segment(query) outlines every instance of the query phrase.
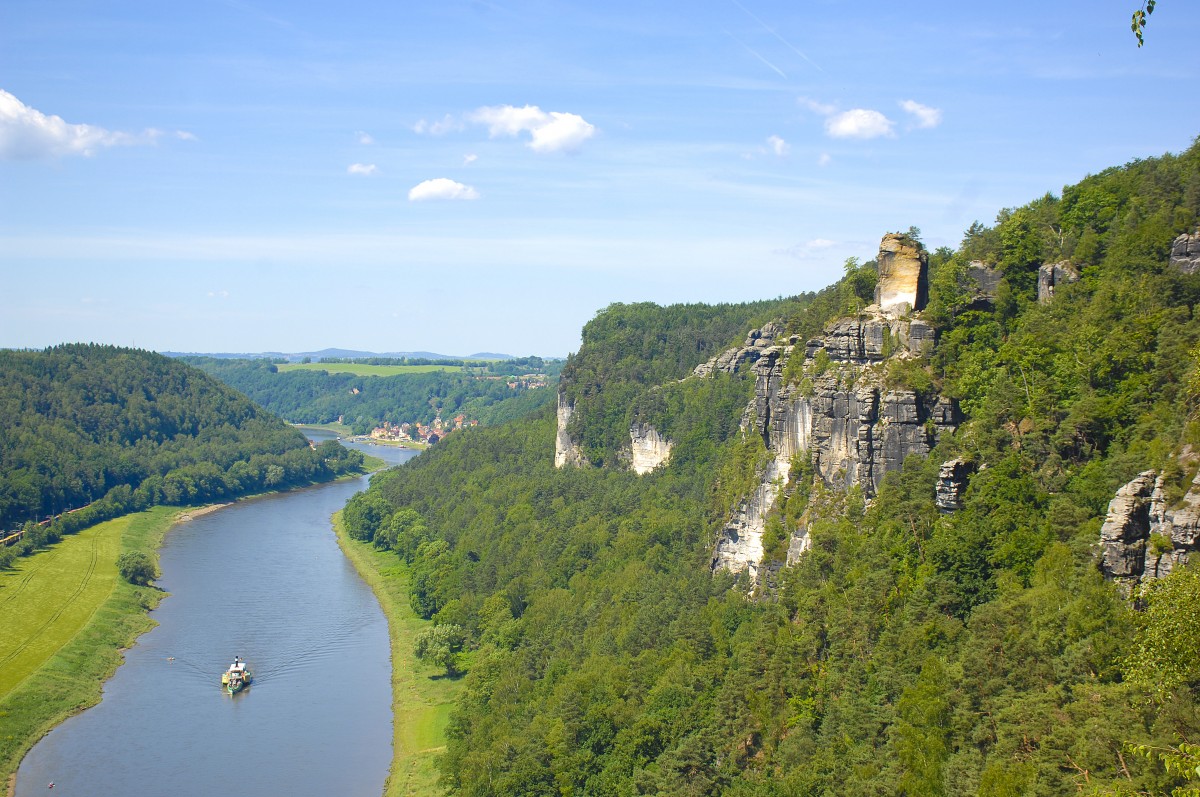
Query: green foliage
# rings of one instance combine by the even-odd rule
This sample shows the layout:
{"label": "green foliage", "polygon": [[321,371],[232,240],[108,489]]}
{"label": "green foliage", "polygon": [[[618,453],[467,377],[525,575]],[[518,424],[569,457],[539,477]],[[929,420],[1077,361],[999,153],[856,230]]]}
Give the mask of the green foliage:
{"label": "green foliage", "polygon": [[[1200,147],[1106,172],[998,216],[996,227],[973,224],[958,251],[933,253],[940,339],[928,358],[888,365],[888,384],[958,397],[966,420],[926,458],[913,457],[885,476],[873,501],[822,484],[810,456],[798,456],[764,539],[768,567],[784,559],[791,531],[803,526],[811,546],[794,567],[781,567],[752,601],[733,578],[710,570],[716,533],[758,485],[771,454],[753,425],[737,428],[751,388],[745,375],[676,381],[762,320],[747,309],[612,307],[590,324],[565,386],[579,413],[574,430],[594,464],[613,463],[633,421],[650,423],[677,442],[669,465],[641,478],[620,468],[553,468],[554,418],[547,412],[456,439],[375,480],[359,510],[375,507],[369,538],[411,562],[410,602],[423,616],[462,628],[472,653],[443,762],[444,782],[451,794],[781,795],[1166,793],[1188,784],[1174,762],[1126,751],[1155,750],[1184,763],[1199,732],[1195,571],[1179,571],[1150,592],[1140,613],[1098,572],[1093,555],[1100,524],[1115,489],[1149,466],[1163,469],[1176,493],[1190,481],[1192,465],[1165,468],[1186,445],[1200,445],[1193,418],[1200,284],[1164,267],[1171,236],[1195,223],[1200,206]],[[814,337],[858,290],[848,279],[830,289],[762,309],[784,315],[789,333]],[[942,515],[933,501],[940,463],[958,455],[976,467],[959,512]],[[1066,256],[1083,266],[1083,278],[1043,306],[1033,300],[1037,266]],[[1000,265],[1005,275],[995,304],[972,301],[959,279],[973,258]],[[803,364],[794,354],[783,368],[797,385],[834,363]]]}
{"label": "green foliage", "polygon": [[178,361],[149,352],[90,344],[69,344],[38,351],[0,351],[0,530],[55,515],[57,520],[26,535],[33,548],[97,522],[154,505],[198,503],[322,480],[361,467],[362,456],[333,443],[313,452],[304,436],[218,381]]}
{"label": "green foliage", "polygon": [[615,464],[620,447],[628,443],[630,407],[645,390],[686,376],[699,364],[739,341],[750,327],[783,315],[792,300],[780,300],[743,304],[658,306],[650,303],[610,305],[584,326],[580,351],[570,356],[562,372],[563,390],[575,409],[570,429],[573,439],[579,442],[587,458],[594,464]]}
{"label": "green foliage", "polygon": [[[228,384],[271,412],[296,423],[325,424],[341,420],[361,435],[386,421],[396,425],[407,422],[429,424],[440,415],[445,421],[461,413],[484,424],[502,423],[524,415],[554,400],[554,386],[532,389],[517,381],[512,387],[502,376],[510,373],[555,372],[540,357],[486,364],[487,376],[457,370],[387,376],[361,376],[349,373],[329,373],[323,370],[297,370],[282,372],[270,360],[188,357],[183,360]],[[388,364],[387,358],[362,361],[368,364]],[[402,364],[431,364],[435,361],[404,360]],[[445,361],[459,367],[463,361]]]}
{"label": "green foliage", "polygon": [[147,585],[159,575],[156,565],[150,555],[142,551],[127,551],[119,556],[117,562],[118,571],[122,578],[134,585],[143,586]]}
{"label": "green foliage", "polygon": [[1149,584],[1142,596],[1147,608],[1139,616],[1138,630],[1133,649],[1124,663],[1127,678],[1132,683],[1146,689],[1163,698],[1182,686],[1200,684],[1200,615],[1196,612],[1200,603],[1200,568],[1192,566],[1175,572],[1166,578]]}
{"label": "green foliage", "polygon": [[449,624],[447,625],[435,625],[418,633],[414,641],[414,654],[417,659],[433,664],[446,670],[447,674],[452,676],[459,673],[458,662],[465,640],[464,630],[457,625]]}

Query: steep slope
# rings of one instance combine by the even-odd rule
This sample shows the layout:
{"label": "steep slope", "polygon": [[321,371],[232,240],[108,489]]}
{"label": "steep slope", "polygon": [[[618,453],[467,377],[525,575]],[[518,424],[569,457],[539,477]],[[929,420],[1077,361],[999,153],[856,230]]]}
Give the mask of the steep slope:
{"label": "steep slope", "polygon": [[[1112,169],[968,229],[960,249],[921,254],[915,232],[887,237],[878,261],[850,264],[838,286],[763,310],[708,311],[743,324],[723,341],[672,342],[673,310],[640,306],[632,331],[620,307],[588,324],[574,374],[564,370],[561,412],[500,428],[473,432],[383,477],[346,507],[351,533],[397,552],[410,567],[413,606],[439,623],[460,625],[470,640],[465,695],[453,719],[444,767],[450,792],[470,795],[581,794],[1062,794],[1083,791],[1164,794],[1187,777],[1135,752],[1200,737],[1197,615],[1179,608],[1179,596],[1200,593],[1189,520],[1200,433],[1197,421],[1200,277],[1191,272],[1191,237],[1200,221],[1199,144],[1187,152]],[[1103,564],[1101,527],[1119,488],[1142,478],[1124,493],[1133,531],[1105,536],[1134,546],[1112,560],[1149,562],[1146,551],[1171,552],[1172,573],[1155,560],[1136,607]],[[924,256],[927,303],[918,267]]]}
{"label": "steep slope", "polygon": [[0,351],[0,527],[5,528],[91,505],[87,511],[68,516],[54,526],[60,531],[150,505],[202,501],[328,478],[362,460],[336,444],[314,452],[303,435],[221,383],[180,362],[150,352],[91,344],[70,344],[39,351]]}

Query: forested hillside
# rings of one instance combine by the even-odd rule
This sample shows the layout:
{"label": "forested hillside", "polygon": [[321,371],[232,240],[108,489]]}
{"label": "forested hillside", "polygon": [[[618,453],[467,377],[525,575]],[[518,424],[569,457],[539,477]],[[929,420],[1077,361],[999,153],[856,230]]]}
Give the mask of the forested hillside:
{"label": "forested hillside", "polygon": [[36,547],[39,535],[62,533],[118,514],[158,504],[180,504],[207,501],[325,479],[362,465],[362,456],[333,442],[312,450],[304,436],[220,382],[183,363],[150,352],[91,344],[68,344],[40,351],[0,351],[0,530],[88,506],[22,541],[23,548]]}
{"label": "forested hillside", "polygon": [[[550,388],[528,389],[522,385],[511,387],[500,376],[513,370],[506,362],[496,363],[490,379],[480,379],[469,374],[450,372],[416,373],[382,377],[318,371],[281,371],[268,360],[187,357],[182,359],[224,382],[273,413],[294,423],[325,424],[341,420],[361,435],[384,422],[429,424],[440,414],[446,421],[460,412],[487,425],[517,419],[553,399],[553,381]],[[517,362],[528,364],[530,357]]]}
{"label": "forested hillside", "polygon": [[[579,467],[555,467],[556,421],[548,409],[531,419],[462,435],[377,479],[346,506],[347,529],[408,562],[413,608],[465,637],[465,686],[442,765],[449,792],[466,795],[962,795],[1165,794],[1198,779],[1195,743],[1200,741],[1200,562],[1126,591],[1100,568],[1100,533],[1110,499],[1139,473],[1154,470],[1167,507],[1182,507],[1200,463],[1200,318],[1200,239],[1176,239],[1200,223],[1200,142],[1186,152],[1111,169],[969,228],[959,249],[929,254],[929,303],[917,318],[937,335],[900,356],[885,334],[881,361],[853,371],[811,339],[844,315],[854,322],[873,296],[878,264],[849,262],[844,280],[825,291],[770,305],[699,308],[615,306],[593,320],[563,376],[570,436],[584,451]],[[770,455],[754,373],[737,363],[684,379],[692,369],[770,319],[784,358],[768,387],[807,397],[838,374],[877,374],[882,388],[955,402],[953,424],[927,428],[928,456],[911,455],[875,484],[824,478],[813,448],[798,452],[768,523],[761,580],[712,567],[717,536],[763,480]],[[674,443],[664,463],[641,477],[623,465],[631,427],[647,417]],[[942,462],[964,462],[971,473],[956,506],[940,511],[936,499]],[[803,532],[806,547],[786,565],[787,540]],[[1153,537],[1149,546],[1196,545]]]}

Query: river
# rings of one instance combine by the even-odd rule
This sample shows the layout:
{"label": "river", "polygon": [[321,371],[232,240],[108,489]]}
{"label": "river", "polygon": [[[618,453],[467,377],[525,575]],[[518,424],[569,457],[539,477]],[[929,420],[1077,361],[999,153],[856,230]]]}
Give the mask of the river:
{"label": "river", "polygon": [[[58,725],[31,750],[18,769],[16,797],[47,794],[98,797],[184,797],[302,795],[355,797],[381,794],[392,755],[390,659],[386,621],[373,594],[338,548],[329,517],[369,482],[365,477],[244,501],[178,525],[167,536],[160,552],[160,586],[171,594],[151,615],[160,625],[140,638],[104,690],[102,703]],[[237,654],[250,663],[255,682],[243,692],[231,697],[220,686],[220,675]],[[396,465],[418,453],[391,446],[352,446]],[[318,441],[329,436],[310,432]]]}

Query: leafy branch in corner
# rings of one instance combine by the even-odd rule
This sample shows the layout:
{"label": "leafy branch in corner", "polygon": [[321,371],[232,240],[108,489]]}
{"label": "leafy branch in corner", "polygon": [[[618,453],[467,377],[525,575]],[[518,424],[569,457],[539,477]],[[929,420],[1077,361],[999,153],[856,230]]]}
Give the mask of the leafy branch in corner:
{"label": "leafy branch in corner", "polygon": [[1141,8],[1132,14],[1131,29],[1137,39],[1139,48],[1144,45],[1143,31],[1147,23],[1149,16],[1153,13],[1156,4],[1156,0],[1145,0]]}

